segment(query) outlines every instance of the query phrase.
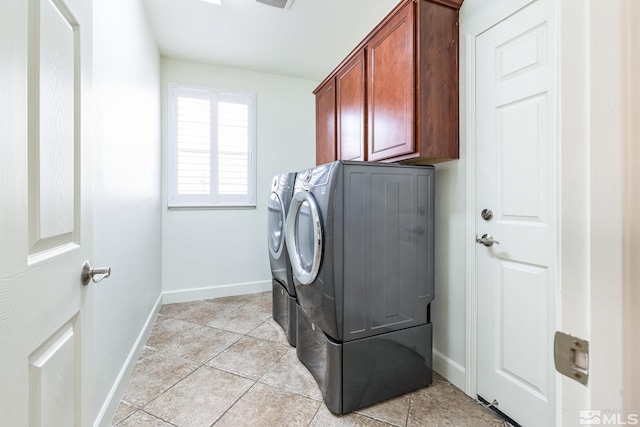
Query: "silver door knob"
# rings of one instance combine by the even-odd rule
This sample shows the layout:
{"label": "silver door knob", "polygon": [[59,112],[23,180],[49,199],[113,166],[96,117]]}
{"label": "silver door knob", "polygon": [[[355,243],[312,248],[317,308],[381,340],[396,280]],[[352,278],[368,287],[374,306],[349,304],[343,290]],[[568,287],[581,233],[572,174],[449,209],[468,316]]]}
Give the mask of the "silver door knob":
{"label": "silver door knob", "polygon": [[110,276],[111,271],[111,267],[101,268],[96,268],[92,267],[89,261],[85,261],[82,268],[81,277],[81,281],[84,286],[88,285],[90,281],[97,283]]}
{"label": "silver door knob", "polygon": [[487,247],[491,247],[495,242],[495,244],[499,244],[499,242],[493,239],[495,238],[489,234],[485,234],[478,238],[476,238],[476,242],[482,244]]}

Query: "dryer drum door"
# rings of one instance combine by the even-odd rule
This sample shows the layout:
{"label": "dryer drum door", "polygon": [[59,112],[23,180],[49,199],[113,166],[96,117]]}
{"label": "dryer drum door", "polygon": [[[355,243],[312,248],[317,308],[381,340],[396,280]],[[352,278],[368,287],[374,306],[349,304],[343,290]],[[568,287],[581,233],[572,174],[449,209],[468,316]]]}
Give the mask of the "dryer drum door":
{"label": "dryer drum door", "polygon": [[313,283],[316,278],[320,267],[322,251],[322,232],[320,212],[313,195],[305,191],[301,191],[294,194],[289,209],[286,221],[286,240],[293,273],[295,277],[301,284],[306,285]]}
{"label": "dryer drum door", "polygon": [[277,193],[273,192],[270,195],[268,203],[268,244],[271,255],[274,259],[279,259],[284,247],[284,236],[285,210],[281,199]]}

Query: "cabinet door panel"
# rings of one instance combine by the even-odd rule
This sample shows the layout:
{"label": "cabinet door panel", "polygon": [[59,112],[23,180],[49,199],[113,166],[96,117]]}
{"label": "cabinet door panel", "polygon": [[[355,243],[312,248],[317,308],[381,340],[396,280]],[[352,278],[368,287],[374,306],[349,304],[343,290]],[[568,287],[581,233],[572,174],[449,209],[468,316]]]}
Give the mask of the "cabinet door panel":
{"label": "cabinet door panel", "polygon": [[368,160],[374,161],[415,152],[414,131],[415,64],[414,51],[414,4],[409,3],[386,25],[368,43],[366,50],[368,57],[367,77],[368,127]]}
{"label": "cabinet door panel", "polygon": [[364,51],[360,51],[338,71],[336,78],[337,100],[338,154],[339,160],[365,160],[365,60]]}
{"label": "cabinet door panel", "polygon": [[335,79],[329,79],[316,93],[316,166],[337,160],[336,151],[336,135],[335,131],[336,113],[336,109],[335,105],[336,101]]}

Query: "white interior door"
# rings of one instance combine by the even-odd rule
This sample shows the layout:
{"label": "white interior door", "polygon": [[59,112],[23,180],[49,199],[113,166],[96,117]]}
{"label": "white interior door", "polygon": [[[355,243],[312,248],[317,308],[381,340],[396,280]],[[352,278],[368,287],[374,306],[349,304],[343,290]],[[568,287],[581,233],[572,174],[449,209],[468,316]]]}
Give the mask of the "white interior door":
{"label": "white interior door", "polygon": [[87,375],[86,363],[91,324],[89,311],[83,309],[90,296],[90,287],[83,287],[80,281],[81,267],[91,253],[90,194],[87,145],[88,79],[91,69],[91,1],[85,0],[1,0],[0,5],[0,133],[1,148],[0,163],[0,424],[10,426],[89,426]]}
{"label": "white interior door", "polygon": [[[488,234],[497,242],[488,248],[480,242],[476,246],[478,310],[478,365],[477,394],[491,403],[495,400],[498,409],[524,426],[550,426],[555,424],[555,374],[553,360],[553,340],[555,328],[556,262],[556,164],[554,66],[554,42],[553,5],[551,0],[539,0],[529,4],[476,37],[476,231],[479,237]],[[486,208],[492,215],[481,215]]]}

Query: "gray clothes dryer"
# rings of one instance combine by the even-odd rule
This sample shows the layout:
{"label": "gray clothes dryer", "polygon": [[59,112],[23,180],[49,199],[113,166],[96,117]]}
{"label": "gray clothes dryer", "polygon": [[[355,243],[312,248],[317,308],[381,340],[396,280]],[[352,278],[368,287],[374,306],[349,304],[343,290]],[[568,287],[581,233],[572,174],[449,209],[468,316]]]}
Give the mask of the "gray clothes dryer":
{"label": "gray clothes dryer", "polygon": [[346,413],[429,385],[432,381],[432,327],[429,314],[429,305],[433,299],[434,279],[434,168],[430,166],[411,166],[378,163],[337,161],[298,173],[287,219],[286,236],[297,299],[297,355],[316,378],[328,408],[335,413]]}
{"label": "gray clothes dryer", "polygon": [[271,189],[268,201],[267,226],[267,236],[270,264],[272,275],[272,293],[273,305],[272,312],[274,320],[281,325],[286,334],[288,341],[292,346],[296,346],[296,296],[289,257],[287,251],[285,236],[285,229],[286,215],[291,201],[296,173],[286,173],[273,177],[271,185]]}

